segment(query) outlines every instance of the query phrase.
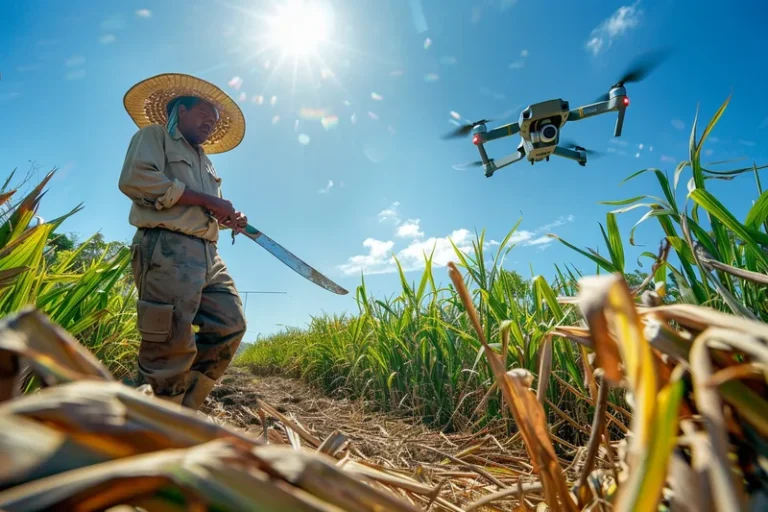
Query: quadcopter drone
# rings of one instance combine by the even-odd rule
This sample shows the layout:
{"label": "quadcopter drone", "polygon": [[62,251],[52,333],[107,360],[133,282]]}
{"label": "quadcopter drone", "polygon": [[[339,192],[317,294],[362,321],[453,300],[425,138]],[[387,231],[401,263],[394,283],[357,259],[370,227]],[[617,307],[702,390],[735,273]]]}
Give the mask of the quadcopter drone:
{"label": "quadcopter drone", "polygon": [[[528,106],[520,113],[518,121],[494,128],[489,130],[486,125],[490,120],[485,119],[464,125],[443,138],[463,137],[472,132],[472,142],[478,149],[481,159],[468,165],[483,166],[486,177],[491,177],[496,171],[526,158],[532,164],[543,160],[548,161],[552,155],[576,161],[580,166],[586,166],[587,154],[596,154],[570,141],[561,141],[560,136],[563,128],[567,122],[578,121],[607,113],[618,112],[614,132],[615,137],[621,137],[626,108],[631,104],[624,84],[642,80],[659,64],[667,52],[663,50],[664,56],[655,51],[648,62],[638,63],[625,73],[623,77],[611,87],[608,93],[602,95],[593,103],[571,110],[569,102],[559,98],[536,103]],[[520,133],[520,140],[516,152],[498,159],[489,158],[485,148],[486,143]]]}

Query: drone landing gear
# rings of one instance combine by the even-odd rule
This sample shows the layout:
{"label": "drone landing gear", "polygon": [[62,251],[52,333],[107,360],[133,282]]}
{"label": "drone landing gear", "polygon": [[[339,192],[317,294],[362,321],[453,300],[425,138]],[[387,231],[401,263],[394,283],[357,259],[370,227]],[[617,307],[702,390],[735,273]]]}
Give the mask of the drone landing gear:
{"label": "drone landing gear", "polygon": [[572,150],[557,146],[553,152],[554,155],[576,161],[579,165],[584,166],[586,165],[586,153],[582,151],[578,150]]}
{"label": "drone landing gear", "polygon": [[490,160],[483,166],[485,171],[485,177],[490,178],[497,170],[515,163],[521,160],[525,157],[525,153],[523,149],[519,149],[514,153],[509,155],[498,160]]}

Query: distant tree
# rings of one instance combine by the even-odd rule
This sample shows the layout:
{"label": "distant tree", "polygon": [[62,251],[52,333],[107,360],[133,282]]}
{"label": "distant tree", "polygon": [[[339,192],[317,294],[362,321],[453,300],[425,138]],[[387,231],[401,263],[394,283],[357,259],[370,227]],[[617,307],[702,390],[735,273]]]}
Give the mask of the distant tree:
{"label": "distant tree", "polygon": [[[624,277],[629,287],[633,289],[638,287],[647,279],[648,275],[646,272],[642,272],[637,269],[630,273],[625,273]],[[648,290],[653,290],[653,282],[651,281],[644,289],[643,291]]]}
{"label": "distant tree", "polygon": [[74,236],[60,233],[51,233],[48,239],[48,246],[55,251],[70,251],[74,250],[76,246],[76,242]]}
{"label": "distant tree", "polygon": [[528,291],[530,286],[530,281],[524,278],[516,270],[511,270],[501,269],[501,273],[506,284],[511,290],[515,297],[524,298]]}
{"label": "distant tree", "polygon": [[72,266],[73,270],[80,271],[88,267],[95,260],[104,257],[108,259],[114,256],[122,248],[127,246],[123,243],[119,242],[107,242],[102,233],[98,233],[85,242],[79,243],[77,234],[71,233],[53,233],[49,238],[48,243],[49,251],[47,255],[47,259],[48,263],[52,263],[63,257],[67,257],[68,253],[79,250],[79,253],[75,259]]}

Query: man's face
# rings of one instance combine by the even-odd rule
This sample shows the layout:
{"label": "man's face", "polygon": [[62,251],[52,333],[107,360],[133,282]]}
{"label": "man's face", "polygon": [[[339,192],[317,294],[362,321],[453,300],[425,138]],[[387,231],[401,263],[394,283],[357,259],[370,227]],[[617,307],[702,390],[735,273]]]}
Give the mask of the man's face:
{"label": "man's face", "polygon": [[179,109],[179,117],[178,128],[192,145],[199,145],[205,142],[213,132],[217,121],[217,113],[213,106],[205,101],[201,101],[188,109],[182,105]]}

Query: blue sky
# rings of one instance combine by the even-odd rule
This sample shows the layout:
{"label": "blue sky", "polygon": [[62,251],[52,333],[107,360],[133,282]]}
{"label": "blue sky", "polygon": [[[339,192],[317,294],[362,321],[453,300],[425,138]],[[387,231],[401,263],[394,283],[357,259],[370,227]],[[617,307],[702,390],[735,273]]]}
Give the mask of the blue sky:
{"label": "blue sky", "polygon": [[[684,157],[697,104],[705,123],[731,92],[733,100],[707,146],[706,160],[747,157],[736,165],[767,162],[768,116],[764,85],[768,79],[762,35],[768,7],[758,0],[743,2],[738,9],[723,9],[723,2],[673,0],[550,2],[547,10],[528,0],[391,0],[323,0],[331,20],[326,39],[294,71],[290,58],[277,70],[280,48],[268,47],[262,16],[274,12],[276,2],[179,0],[106,2],[8,1],[0,29],[0,170],[27,169],[34,160],[41,175],[56,165],[60,170],[40,208],[44,218],[54,218],[83,201],[85,208],[62,227],[83,237],[100,230],[111,240],[129,240],[134,231],[127,221],[129,203],[116,186],[130,136],[137,130],[121,105],[129,86],[154,74],[173,71],[195,74],[216,83],[240,102],[247,121],[246,140],[232,152],[211,157],[223,179],[224,194],[260,229],[349,290],[349,296],[336,296],[304,280],[247,238],[222,243],[221,252],[241,290],[285,291],[287,295],[253,295],[248,298],[249,341],[280,329],[282,325],[304,326],[317,313],[357,312],[353,294],[363,265],[370,294],[388,297],[400,288],[390,256],[397,252],[415,281],[420,277],[421,252],[437,244],[440,263],[447,261],[446,236],[466,246],[475,230],[486,229],[487,240],[500,240],[522,215],[518,244],[505,263],[528,277],[531,271],[551,277],[555,263],[571,262],[588,273],[594,266],[558,243],[540,243],[550,231],[579,246],[602,247],[599,226],[609,208],[597,202],[660,193],[650,173],[620,187],[620,181],[640,168],[655,167],[671,172]],[[613,139],[614,115],[567,125],[563,136],[607,154],[584,167],[555,157],[548,163],[514,165],[486,180],[481,169],[458,171],[452,165],[479,159],[469,139],[446,142],[439,137],[451,129],[452,111],[469,120],[512,113],[512,121],[525,104],[561,97],[578,106],[607,91],[637,54],[662,45],[673,45],[676,53],[645,81],[627,88],[631,99],[621,140]],[[708,185],[742,220],[756,195],[753,176]],[[638,248],[627,250],[630,263],[643,250],[655,251],[661,236],[654,223],[637,231]],[[500,157],[513,150],[518,141],[512,137],[487,145],[491,156]],[[637,209],[618,218],[625,234],[643,213]],[[447,283],[444,267],[435,276]]]}

